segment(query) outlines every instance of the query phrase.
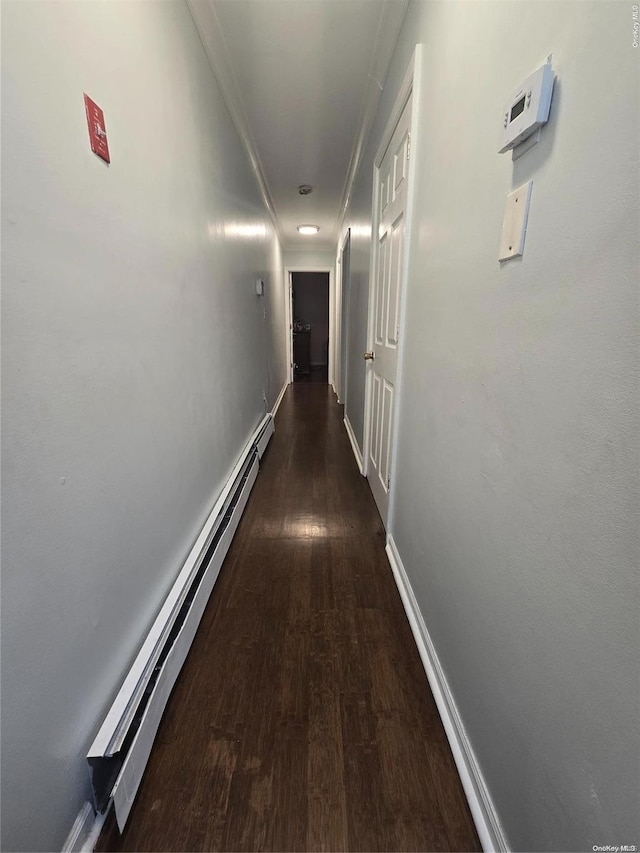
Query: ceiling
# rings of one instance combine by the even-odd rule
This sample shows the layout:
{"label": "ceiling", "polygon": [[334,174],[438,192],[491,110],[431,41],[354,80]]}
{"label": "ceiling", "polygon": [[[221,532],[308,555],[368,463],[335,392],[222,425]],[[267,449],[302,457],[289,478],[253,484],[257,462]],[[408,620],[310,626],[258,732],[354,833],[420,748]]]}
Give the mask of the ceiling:
{"label": "ceiling", "polygon": [[[285,249],[335,249],[343,213],[365,140],[372,121],[407,5],[407,0],[187,0],[226,101],[247,151]],[[317,236],[300,236],[295,227],[306,222],[320,226]],[[297,188],[303,183],[314,186],[311,195],[301,196]]]}

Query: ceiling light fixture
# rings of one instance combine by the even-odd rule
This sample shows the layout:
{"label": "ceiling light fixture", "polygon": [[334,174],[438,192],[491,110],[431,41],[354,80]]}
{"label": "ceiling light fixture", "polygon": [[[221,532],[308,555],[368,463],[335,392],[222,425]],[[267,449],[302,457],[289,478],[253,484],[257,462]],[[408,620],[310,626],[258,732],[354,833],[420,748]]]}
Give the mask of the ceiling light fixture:
{"label": "ceiling light fixture", "polygon": [[298,190],[299,194],[304,196],[309,194],[313,191],[313,187],[310,185],[303,184],[298,186]]}
{"label": "ceiling light fixture", "polygon": [[312,235],[318,233],[320,227],[316,225],[307,224],[297,226],[297,230],[300,234],[307,235]]}

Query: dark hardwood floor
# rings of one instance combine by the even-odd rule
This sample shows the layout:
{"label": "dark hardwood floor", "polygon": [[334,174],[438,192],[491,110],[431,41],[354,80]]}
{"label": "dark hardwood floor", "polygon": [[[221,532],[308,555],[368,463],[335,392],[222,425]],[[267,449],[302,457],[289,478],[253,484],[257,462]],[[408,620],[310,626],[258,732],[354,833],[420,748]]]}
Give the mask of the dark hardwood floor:
{"label": "dark hardwood floor", "polygon": [[262,461],[259,476],[181,675],[166,710],[140,791],[122,837],[111,818],[96,848],[102,851],[475,851],[481,850],[453,761],[384,550],[384,531],[367,484],[357,470],[335,397],[327,384],[302,383],[289,386],[276,420],[276,432]]}
{"label": "dark hardwood floor", "polygon": [[314,365],[306,372],[302,372],[295,369],[294,372],[294,382],[311,382],[328,383],[328,365]]}

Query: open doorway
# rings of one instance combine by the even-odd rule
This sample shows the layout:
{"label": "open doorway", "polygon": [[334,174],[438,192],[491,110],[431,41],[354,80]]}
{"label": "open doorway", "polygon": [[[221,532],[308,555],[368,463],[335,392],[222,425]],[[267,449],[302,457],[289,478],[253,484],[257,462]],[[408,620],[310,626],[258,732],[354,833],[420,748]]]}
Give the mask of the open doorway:
{"label": "open doorway", "polygon": [[293,382],[313,382],[328,383],[329,337],[329,273],[325,271],[291,271],[291,310],[292,322]]}

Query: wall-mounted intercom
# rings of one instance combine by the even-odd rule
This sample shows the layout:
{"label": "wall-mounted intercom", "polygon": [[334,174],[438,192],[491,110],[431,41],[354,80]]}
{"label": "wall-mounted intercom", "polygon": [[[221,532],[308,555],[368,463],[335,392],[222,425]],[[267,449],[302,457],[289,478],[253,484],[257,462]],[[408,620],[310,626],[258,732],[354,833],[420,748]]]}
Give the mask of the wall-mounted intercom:
{"label": "wall-mounted intercom", "polygon": [[537,130],[548,121],[554,82],[554,74],[551,64],[547,62],[525,80],[513,93],[504,106],[502,120],[503,128],[499,153],[504,153],[514,148],[526,140]]}

